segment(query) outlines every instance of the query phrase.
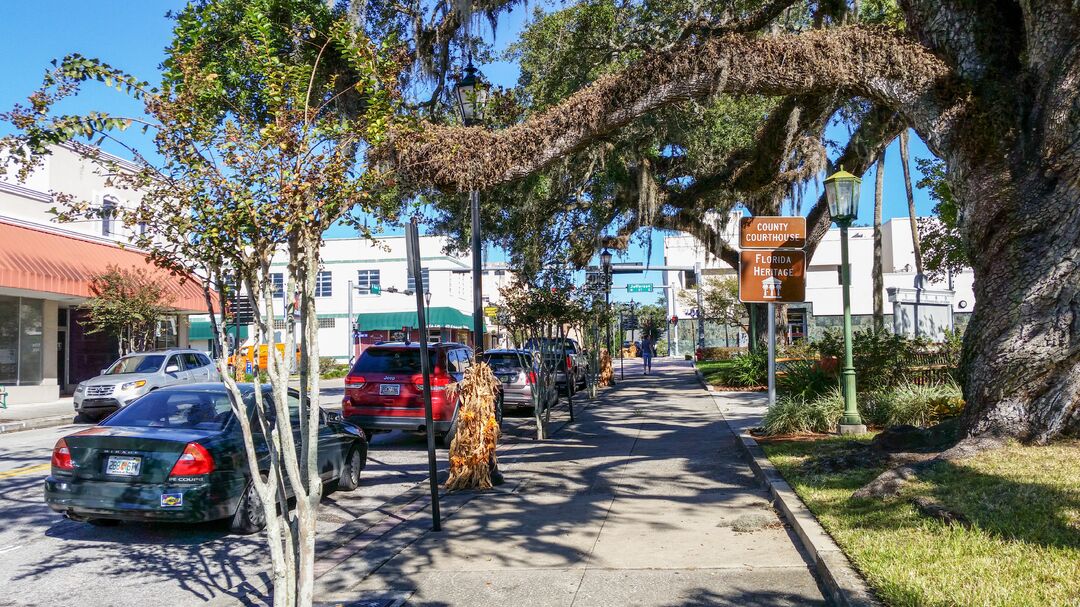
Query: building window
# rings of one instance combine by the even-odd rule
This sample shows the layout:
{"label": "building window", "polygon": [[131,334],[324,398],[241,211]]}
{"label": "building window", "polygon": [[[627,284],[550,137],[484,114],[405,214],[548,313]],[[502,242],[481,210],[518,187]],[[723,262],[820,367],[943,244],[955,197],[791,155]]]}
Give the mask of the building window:
{"label": "building window", "polygon": [[[422,278],[422,284],[430,288],[429,275],[429,271],[427,268],[423,268],[421,272]],[[407,289],[413,291],[417,290],[415,279],[414,277],[409,277],[407,283]]]}
{"label": "building window", "polygon": [[155,348],[162,349],[174,348],[178,346],[178,338],[176,317],[170,317],[163,320],[159,320],[155,336]]}
{"label": "building window", "polygon": [[327,317],[323,318],[318,318],[318,329],[330,329],[335,328],[336,324],[336,319],[332,317]]}
{"label": "building window", "polygon": [[0,384],[9,385],[39,385],[43,379],[44,327],[43,300],[0,296]]}
{"label": "building window", "polygon": [[498,270],[495,270],[495,276],[504,276],[505,274],[505,270],[500,270],[502,269]]}
{"label": "building window", "polygon": [[274,330],[285,330],[288,325],[286,319],[276,318],[274,321]]}
{"label": "building window", "polygon": [[138,236],[146,236],[148,226],[146,222],[139,222],[137,226],[138,230]]}
{"label": "building window", "polygon": [[273,286],[273,297],[284,297],[284,277],[282,273],[271,273],[271,278]]}
{"label": "building window", "polygon": [[370,290],[373,286],[380,285],[380,270],[376,269],[373,270],[370,269],[366,270],[357,270],[357,288],[361,290],[370,292]]}
{"label": "building window", "polygon": [[316,280],[315,297],[328,297],[332,296],[332,273],[329,271],[319,271]]}
{"label": "building window", "polygon": [[114,234],[114,228],[113,224],[116,212],[116,200],[107,196],[103,201],[101,210],[102,228],[102,236],[109,236]]}

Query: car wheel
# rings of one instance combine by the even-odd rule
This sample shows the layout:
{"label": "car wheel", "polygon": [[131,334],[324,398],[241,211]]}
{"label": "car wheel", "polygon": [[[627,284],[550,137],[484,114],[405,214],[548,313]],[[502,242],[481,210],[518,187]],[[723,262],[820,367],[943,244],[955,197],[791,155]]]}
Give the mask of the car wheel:
{"label": "car wheel", "polygon": [[374,430],[370,428],[361,428],[366,440],[370,444],[375,434]]}
{"label": "car wheel", "polygon": [[449,431],[441,436],[440,441],[444,447],[448,449],[450,448],[458,430],[458,420],[456,415],[450,427]]}
{"label": "car wheel", "polygon": [[120,521],[115,519],[103,518],[89,518],[84,521],[91,525],[98,527],[113,527],[118,525]]}
{"label": "car wheel", "polygon": [[262,503],[254,484],[249,482],[248,486],[230,522],[230,532],[246,535],[255,533],[263,529],[267,523]]}
{"label": "car wheel", "polygon": [[497,426],[501,429],[503,424],[504,414],[503,398],[501,395],[497,400],[495,404],[495,415]]}
{"label": "car wheel", "polygon": [[360,448],[355,446],[351,448],[345,461],[341,476],[338,481],[338,489],[345,491],[352,491],[359,487],[361,472],[364,467],[363,455]]}

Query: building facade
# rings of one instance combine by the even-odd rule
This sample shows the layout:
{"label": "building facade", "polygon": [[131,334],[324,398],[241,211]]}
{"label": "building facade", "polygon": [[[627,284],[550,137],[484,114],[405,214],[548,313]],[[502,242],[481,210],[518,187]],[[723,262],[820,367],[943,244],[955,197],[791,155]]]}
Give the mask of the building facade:
{"label": "building facade", "polygon": [[[347,363],[369,346],[380,341],[418,340],[419,335],[415,292],[418,282],[408,275],[404,236],[387,236],[374,241],[358,238],[327,238],[321,250],[321,264],[315,293],[319,332],[319,355]],[[473,302],[471,257],[446,254],[447,238],[439,236],[421,236],[420,241],[423,292],[432,294],[425,305],[431,341],[452,341],[473,344]],[[271,275],[275,285],[274,325],[280,341],[289,321],[284,317],[287,258],[283,255],[273,261]],[[499,289],[512,278],[503,264],[496,264],[484,269],[483,292],[486,306],[497,306],[500,300]],[[191,337],[193,346],[210,350],[209,319],[204,316],[193,318]],[[497,325],[485,323],[485,347],[498,342]],[[240,327],[241,343],[253,341],[255,333],[251,327]]]}
{"label": "building facade", "polygon": [[[132,268],[145,275],[155,275],[168,285],[168,307],[172,312],[158,326],[158,343],[161,347],[186,345],[188,314],[206,310],[201,286],[191,280],[183,283],[165,271],[149,265],[144,254],[127,246],[133,231],[121,225],[116,215],[117,207],[136,203],[127,192],[110,187],[92,165],[66,146],[54,146],[53,151],[25,182],[17,182],[12,175],[0,177],[0,388],[9,403],[48,402],[71,390],[80,381],[96,375],[118,357],[118,345],[107,335],[90,333],[85,326],[86,312],[79,306],[91,296],[90,284],[94,276],[105,272],[109,267]],[[91,202],[101,215],[93,220],[59,224],[50,210],[57,205],[51,192],[62,192]]]}
{"label": "building facade", "polygon": [[[806,267],[806,303],[787,305],[787,326],[780,329],[792,340],[815,339],[828,330],[842,328],[843,310],[841,271],[840,230],[833,227],[823,238]],[[913,290],[916,277],[914,249],[909,218],[896,218],[882,224],[883,297],[886,327],[893,327],[893,305],[890,301],[889,290]],[[851,282],[851,310],[854,328],[871,326],[873,321],[873,227],[851,227],[849,231],[849,259]],[[717,257],[707,253],[703,244],[692,236],[681,234],[664,238],[665,265],[692,267],[700,263],[703,281],[718,277],[738,278],[736,270]],[[923,286],[926,290],[951,291],[951,328],[963,328],[974,306],[973,273],[969,270]],[[686,298],[675,296],[669,304],[671,313],[681,318],[679,340],[682,351],[690,351],[696,341],[695,321],[687,319],[695,315],[697,310],[682,303]],[[708,327],[706,341],[709,346],[735,346],[746,343],[745,333],[734,327]],[[687,291],[687,276],[682,272],[665,272],[665,282],[676,293]],[[738,243],[738,218],[742,215],[735,212],[725,225],[724,237],[727,242]]]}

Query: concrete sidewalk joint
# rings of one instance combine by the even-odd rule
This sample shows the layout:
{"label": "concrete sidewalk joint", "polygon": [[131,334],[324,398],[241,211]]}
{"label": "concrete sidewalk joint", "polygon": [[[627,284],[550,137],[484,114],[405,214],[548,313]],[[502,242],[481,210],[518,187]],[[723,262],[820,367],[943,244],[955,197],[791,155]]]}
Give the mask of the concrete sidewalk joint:
{"label": "concrete sidewalk joint", "polygon": [[848,607],[879,607],[883,604],[876,598],[863,578],[853,567],[847,557],[769,460],[758,442],[729,419],[718,400],[724,398],[723,393],[717,393],[712,396],[717,408],[731,432],[737,437],[754,473],[767,488],[777,508],[792,527],[804,550],[813,562],[815,571],[828,598],[833,604]]}

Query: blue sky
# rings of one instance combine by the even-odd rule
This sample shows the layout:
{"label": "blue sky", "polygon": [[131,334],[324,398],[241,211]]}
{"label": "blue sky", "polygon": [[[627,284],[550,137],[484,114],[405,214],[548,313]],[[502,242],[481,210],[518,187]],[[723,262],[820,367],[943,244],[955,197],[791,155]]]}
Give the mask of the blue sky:
{"label": "blue sky", "polygon": [[[97,0],[82,2],[43,0],[38,2],[4,2],[4,19],[0,21],[0,56],[6,57],[0,89],[0,108],[6,109],[21,101],[40,84],[42,75],[51,60],[76,52],[103,60],[153,83],[157,81],[158,67],[164,56],[163,49],[169,42],[172,24],[164,15],[187,4],[182,0]],[[899,155],[899,143],[894,141],[886,153],[883,215],[885,220],[908,215]],[[113,90],[90,86],[78,99],[61,106],[63,110],[73,112],[95,109],[119,113],[139,112],[141,106]],[[494,42],[498,52],[514,41],[537,4],[530,3],[500,17],[499,29],[495,32],[481,22],[476,31]],[[519,70],[513,63],[499,62],[478,67],[489,80],[500,86],[514,86]],[[657,231],[652,234],[652,255],[647,261],[645,248],[636,246],[620,261],[638,261],[656,265],[663,263],[663,234]],[[872,217],[874,174],[872,169],[864,175],[859,221],[868,224]],[[651,272],[641,276],[617,276],[616,285],[632,282],[661,282],[660,272]],[[925,191],[915,189],[916,208],[919,216],[931,213],[932,204]],[[913,135],[911,154],[912,160],[931,156],[924,144]],[[829,129],[827,136],[841,145],[847,140],[846,127],[837,126]],[[489,251],[489,258],[494,260],[504,258],[499,251]],[[629,299],[624,292],[615,291],[615,300]],[[806,201],[816,200],[816,193],[808,190]],[[653,298],[638,295],[637,301],[650,302]],[[0,133],[10,132],[9,126],[0,125]],[[921,177],[913,165],[913,180]]]}

